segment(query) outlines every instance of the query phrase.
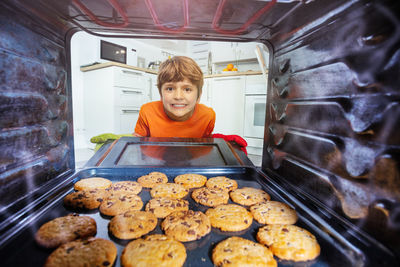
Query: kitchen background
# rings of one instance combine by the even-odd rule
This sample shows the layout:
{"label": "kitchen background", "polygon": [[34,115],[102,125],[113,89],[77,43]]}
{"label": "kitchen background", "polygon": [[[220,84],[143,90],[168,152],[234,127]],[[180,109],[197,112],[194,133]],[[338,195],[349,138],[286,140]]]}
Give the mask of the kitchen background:
{"label": "kitchen background", "polygon": [[[194,58],[205,74],[205,79],[202,96],[200,102],[213,108],[217,115],[214,133],[235,134],[244,138],[248,144],[248,156],[256,166],[260,166],[263,141],[266,95],[267,93],[268,55],[267,49],[263,44],[253,43],[211,42],[175,40],[159,40],[106,38],[90,35],[85,32],[78,32],[71,39],[71,62],[75,152],[76,167],[80,169],[94,153],[95,144],[90,143],[90,138],[103,133],[128,134],[133,132],[141,105],[149,101],[160,100],[156,82],[158,64],[169,57],[176,55],[184,55]],[[104,59],[113,56],[125,63],[116,62]],[[229,63],[233,64],[237,71],[230,71],[226,69]],[[107,51],[103,48],[112,49]]]}

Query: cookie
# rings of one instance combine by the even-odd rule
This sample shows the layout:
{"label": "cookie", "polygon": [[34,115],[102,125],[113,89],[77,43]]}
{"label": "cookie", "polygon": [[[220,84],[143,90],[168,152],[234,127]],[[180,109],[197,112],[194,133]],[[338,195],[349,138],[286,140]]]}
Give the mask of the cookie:
{"label": "cookie", "polygon": [[74,184],[74,189],[78,191],[83,190],[103,189],[105,189],[109,188],[112,184],[113,183],[109,180],[105,178],[97,177],[90,177],[92,178],[87,178],[79,180],[79,181]]}
{"label": "cookie", "polygon": [[313,235],[304,229],[294,225],[267,225],[259,229],[256,237],[259,242],[268,246],[272,253],[281,259],[285,260],[302,261],[306,261],[314,259],[320,254],[320,247],[314,235]]}
{"label": "cookie", "polygon": [[242,187],[244,188],[236,189],[230,192],[230,196],[233,202],[237,203],[242,205],[249,206],[262,202],[266,202],[266,201],[270,200],[270,195],[261,189],[258,189],[250,187]]}
{"label": "cookie", "polygon": [[143,202],[139,196],[133,193],[128,193],[121,191],[111,191],[105,199],[100,205],[99,210],[103,215],[112,216],[131,210],[141,210],[143,206]]}
{"label": "cookie", "polygon": [[80,238],[84,238],[96,235],[97,231],[96,221],[92,218],[88,216],[80,216],[77,214],[71,214],[66,216],[56,218],[43,224],[38,230],[35,235],[35,239],[38,244],[43,247],[48,248],[55,248],[63,244],[74,240]]}
{"label": "cookie", "polygon": [[133,239],[138,238],[146,234],[155,229],[157,222],[157,218],[153,213],[144,211],[128,211],[124,213],[119,214],[112,218],[109,224],[109,231],[116,237],[120,239]]}
{"label": "cookie", "polygon": [[195,189],[192,193],[192,197],[196,202],[206,206],[213,207],[223,204],[224,204],[228,203],[229,197],[228,191],[217,189],[212,189],[205,187],[201,187],[203,188]]}
{"label": "cookie", "polygon": [[231,191],[237,189],[238,185],[236,181],[227,177],[223,176],[219,176],[215,177],[212,177],[207,180],[206,185],[207,188],[218,189],[223,189],[229,191]]}
{"label": "cookie", "polygon": [[154,215],[158,218],[164,218],[174,211],[187,211],[189,208],[189,203],[187,200],[170,198],[153,198],[155,199],[150,199],[148,203],[146,205],[145,210],[154,213]]}
{"label": "cookie", "polygon": [[182,242],[193,241],[201,238],[206,235],[211,231],[211,227],[209,218],[203,213],[199,211],[187,210],[189,211],[177,211],[172,213],[165,218],[161,224],[161,227],[164,231],[166,235],[172,237],[177,240]]}
{"label": "cookie", "polygon": [[101,266],[105,267],[113,265],[117,255],[117,249],[113,242],[105,239],[91,237],[87,239],[80,239],[63,244],[51,253],[47,259],[44,266],[47,267],[59,267],[72,266],[76,267],[95,266]]}
{"label": "cookie", "polygon": [[196,188],[204,186],[207,180],[207,177],[202,175],[196,174],[188,174],[190,173],[186,174],[179,175],[174,178],[174,182],[183,186],[186,188],[190,189],[191,188]]}
{"label": "cookie", "polygon": [[164,184],[160,184],[156,186],[151,189],[150,194],[153,198],[165,197],[172,198],[182,198],[186,196],[189,192],[189,190],[185,188],[181,185],[173,183],[166,183]]}
{"label": "cookie", "polygon": [[141,192],[142,188],[142,187],[138,182],[134,181],[121,181],[119,182],[114,183],[107,189],[109,192],[116,191],[120,191],[129,193],[138,194]]}
{"label": "cookie", "polygon": [[130,266],[151,266],[158,267],[183,266],[186,259],[186,250],[184,245],[178,241],[164,235],[155,234],[157,235],[153,235],[147,236],[143,239],[137,239],[129,243],[124,249],[121,255],[121,265],[125,267]]}
{"label": "cookie", "polygon": [[250,207],[250,211],[256,221],[262,224],[295,224],[298,218],[295,210],[290,207],[286,204],[281,202],[275,201],[266,201],[268,202],[259,203],[254,205]]}
{"label": "cookie", "polygon": [[250,212],[245,208],[241,206],[234,204],[228,204],[224,205],[220,205],[214,208],[211,208],[206,211],[206,215],[209,217],[212,227],[218,228],[224,231],[240,231],[246,229],[252,225],[253,218]]}
{"label": "cookie", "polygon": [[214,248],[212,252],[212,260],[215,266],[259,266],[276,267],[277,263],[273,256],[272,252],[266,247],[253,241],[249,240],[239,237],[233,236],[218,243]]}
{"label": "cookie", "polygon": [[98,208],[103,201],[107,196],[107,194],[106,190],[102,189],[95,189],[91,190],[84,190],[71,193],[65,196],[64,201],[64,205],[71,208],[76,209],[89,209],[89,210]]}
{"label": "cookie", "polygon": [[137,182],[143,187],[148,188],[152,188],[157,185],[161,184],[166,183],[168,182],[168,178],[164,173],[158,172],[152,172],[147,175],[142,176],[137,179]]}

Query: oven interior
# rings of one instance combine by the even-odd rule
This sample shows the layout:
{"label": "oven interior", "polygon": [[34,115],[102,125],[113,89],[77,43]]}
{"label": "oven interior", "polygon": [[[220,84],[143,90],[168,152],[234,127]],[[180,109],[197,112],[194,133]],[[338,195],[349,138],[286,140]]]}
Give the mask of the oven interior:
{"label": "oven interior", "polygon": [[[0,5],[0,58],[0,155],[0,234],[3,238],[3,245],[14,245],[11,234],[22,233],[52,211],[41,209],[58,203],[52,196],[65,192],[73,180],[91,173],[113,171],[118,179],[121,168],[95,169],[75,174],[71,92],[70,38],[76,32],[82,30],[95,35],[129,38],[165,38],[214,41],[261,42],[269,48],[270,55],[267,98],[262,167],[258,170],[244,168],[246,172],[256,172],[261,184],[271,183],[295,200],[304,217],[312,215],[330,222],[323,225],[316,223],[318,233],[341,233],[343,242],[355,232],[362,252],[352,256],[350,262],[362,254],[360,265],[373,265],[381,261],[379,256],[370,262],[364,257],[372,255],[365,247],[373,243],[384,254],[389,255],[389,262],[400,255],[400,207],[399,134],[400,110],[399,102],[400,38],[400,5],[398,1],[355,0],[351,1],[285,0],[257,1],[222,0],[218,1],[185,0],[181,1],[152,1],[92,0],[52,1],[4,0]],[[200,168],[200,172],[214,169],[208,166]],[[143,170],[134,168],[134,175]],[[241,180],[248,179],[238,174]]]}

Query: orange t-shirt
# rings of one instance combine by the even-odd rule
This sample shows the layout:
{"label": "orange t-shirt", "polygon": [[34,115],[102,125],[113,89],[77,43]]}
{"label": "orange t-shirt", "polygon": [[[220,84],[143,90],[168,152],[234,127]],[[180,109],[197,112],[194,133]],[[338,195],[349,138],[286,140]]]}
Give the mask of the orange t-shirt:
{"label": "orange t-shirt", "polygon": [[145,104],[141,107],[138,120],[136,124],[135,131],[138,135],[149,137],[174,137],[195,138],[210,137],[214,128],[216,116],[214,110],[202,104],[196,104],[193,115],[187,121],[175,121],[170,119],[165,112],[161,101],[153,101]]}

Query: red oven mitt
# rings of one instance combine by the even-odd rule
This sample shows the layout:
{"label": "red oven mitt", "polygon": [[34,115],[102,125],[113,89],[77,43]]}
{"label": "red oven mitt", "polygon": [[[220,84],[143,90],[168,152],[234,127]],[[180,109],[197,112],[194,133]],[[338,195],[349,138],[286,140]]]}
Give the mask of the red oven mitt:
{"label": "red oven mitt", "polygon": [[215,133],[217,134],[212,134],[211,138],[222,138],[226,141],[230,142],[234,142],[239,145],[241,150],[247,155],[247,149],[246,151],[247,143],[242,137],[241,137],[237,135],[226,135]]}

